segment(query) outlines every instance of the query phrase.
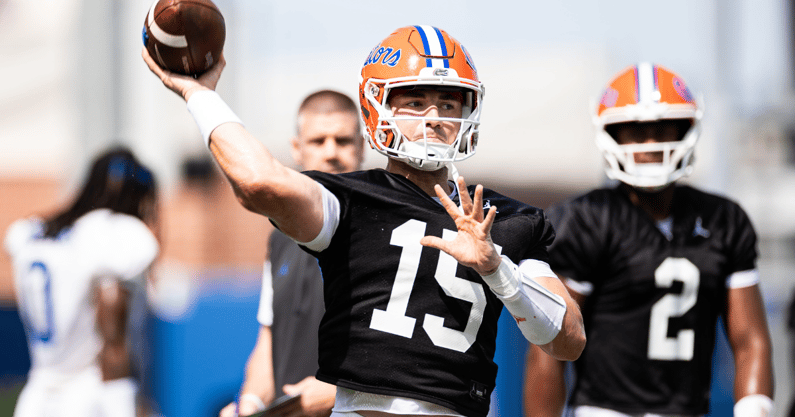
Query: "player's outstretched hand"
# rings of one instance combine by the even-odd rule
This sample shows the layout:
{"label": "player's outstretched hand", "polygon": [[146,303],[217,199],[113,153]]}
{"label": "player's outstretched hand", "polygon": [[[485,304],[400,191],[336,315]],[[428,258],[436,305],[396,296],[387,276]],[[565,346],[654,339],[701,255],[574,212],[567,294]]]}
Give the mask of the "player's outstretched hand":
{"label": "player's outstretched hand", "polygon": [[425,236],[419,241],[422,245],[442,250],[457,260],[460,264],[472,268],[482,276],[492,274],[499,267],[501,259],[491,239],[490,230],[496,215],[496,207],[491,207],[484,217],[483,202],[483,187],[478,184],[475,190],[474,201],[469,196],[463,177],[458,177],[458,184],[459,190],[463,191],[459,197],[462,206],[460,210],[439,185],[435,185],[435,190],[443,206],[455,222],[458,232],[453,240],[447,241],[435,236]]}
{"label": "player's outstretched hand", "polygon": [[166,87],[182,97],[187,101],[194,92],[205,90],[215,90],[217,84],[226,62],[222,53],[217,63],[207,71],[197,78],[193,78],[192,76],[177,74],[160,67],[150,55],[146,47],[142,47],[142,56],[147,65],[152,72],[157,75]]}

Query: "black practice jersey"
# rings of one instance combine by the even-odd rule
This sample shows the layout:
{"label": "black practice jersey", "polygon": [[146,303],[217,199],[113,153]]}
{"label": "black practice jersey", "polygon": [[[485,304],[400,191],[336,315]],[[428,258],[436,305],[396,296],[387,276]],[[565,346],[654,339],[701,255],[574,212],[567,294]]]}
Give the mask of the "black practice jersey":
{"label": "black practice jersey", "polygon": [[748,217],[738,205],[724,198],[708,194],[686,186],[677,186],[674,193],[672,236],[670,242],[645,212],[631,203],[623,188],[601,189],[551,208],[547,214],[557,230],[557,238],[550,248],[551,266],[561,276],[594,285],[583,309],[587,339],[585,350],[575,364],[577,378],[571,400],[574,405],[593,405],[630,413],[639,412],[686,414],[704,414],[708,411],[711,364],[717,319],[724,311],[727,293],[726,280],[732,273],[755,269],[756,236]]}
{"label": "black practice jersey", "polygon": [[[323,274],[326,312],[321,323],[318,379],[344,387],[365,392],[418,399],[442,405],[468,416],[485,416],[489,409],[489,397],[494,387],[497,367],[493,361],[498,318],[504,306],[473,269],[461,266],[451,257],[436,249],[424,247],[419,243],[422,236],[431,235],[451,240],[458,229],[441,204],[404,177],[380,169],[339,175],[311,172],[306,173],[330,190],[340,201],[340,222],[328,249],[316,254]],[[542,211],[488,190],[484,190],[484,206],[497,206],[498,211],[491,233],[495,245],[514,262],[532,258],[548,262],[547,247],[555,235]]]}
{"label": "black practice jersey", "polygon": [[273,292],[273,322],[271,326],[273,346],[273,364],[275,387],[278,396],[283,395],[282,388],[284,384],[295,384],[309,376],[314,376],[318,369],[318,327],[324,312],[323,285],[320,270],[316,259],[301,249],[293,240],[277,230],[271,234],[269,242]]}

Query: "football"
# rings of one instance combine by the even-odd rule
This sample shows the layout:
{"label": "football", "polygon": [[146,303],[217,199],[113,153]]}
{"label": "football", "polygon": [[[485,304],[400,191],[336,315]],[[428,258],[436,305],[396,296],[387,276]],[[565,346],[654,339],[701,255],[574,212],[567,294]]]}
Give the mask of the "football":
{"label": "football", "polygon": [[155,0],[148,12],[144,23],[143,34],[143,43],[152,57],[162,68],[185,75],[198,75],[209,69],[218,61],[225,42],[225,24],[223,16],[217,6],[209,0]]}

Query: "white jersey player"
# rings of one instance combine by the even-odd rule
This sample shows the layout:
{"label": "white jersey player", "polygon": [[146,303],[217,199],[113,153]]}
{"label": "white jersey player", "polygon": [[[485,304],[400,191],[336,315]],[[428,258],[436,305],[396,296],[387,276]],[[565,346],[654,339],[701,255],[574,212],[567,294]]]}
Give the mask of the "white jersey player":
{"label": "white jersey player", "polygon": [[130,366],[125,337],[126,303],[129,286],[141,277],[157,256],[159,243],[143,220],[153,213],[155,189],[152,173],[137,162],[128,150],[113,150],[98,159],[81,194],[72,206],[48,219],[33,217],[16,221],[6,232],[5,248],[12,258],[17,303],[27,336],[32,365],[27,382],[17,402],[14,417],[81,416],[135,416],[136,386],[129,376]]}

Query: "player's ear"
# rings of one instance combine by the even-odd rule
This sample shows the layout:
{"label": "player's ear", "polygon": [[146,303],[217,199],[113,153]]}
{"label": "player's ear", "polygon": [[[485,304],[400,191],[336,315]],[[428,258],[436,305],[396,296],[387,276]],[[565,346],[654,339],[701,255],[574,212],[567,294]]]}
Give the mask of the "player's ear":
{"label": "player's ear", "polygon": [[302,156],[300,140],[297,136],[293,136],[290,141],[291,145],[291,154],[296,164],[303,167],[303,160]]}
{"label": "player's ear", "polygon": [[357,149],[357,153],[359,164],[363,163],[365,158],[367,146],[367,142],[364,137],[363,135],[359,134],[357,138],[359,145]]}

